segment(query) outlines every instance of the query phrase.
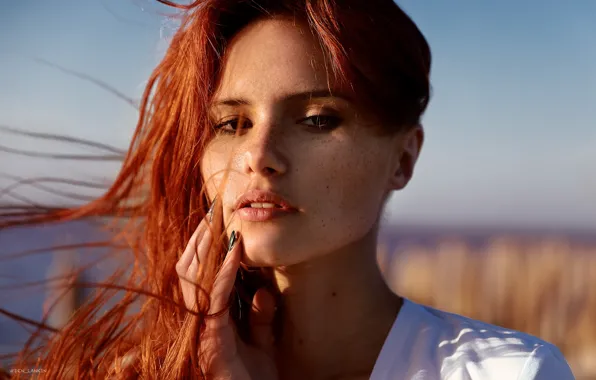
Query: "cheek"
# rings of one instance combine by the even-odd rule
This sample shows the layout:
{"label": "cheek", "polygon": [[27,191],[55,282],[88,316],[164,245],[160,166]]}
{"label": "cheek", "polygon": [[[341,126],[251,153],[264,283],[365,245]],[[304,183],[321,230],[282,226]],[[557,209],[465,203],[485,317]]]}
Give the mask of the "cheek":
{"label": "cheek", "polygon": [[[200,163],[201,173],[204,183],[210,196],[213,197],[217,192],[222,190],[221,188],[222,182],[225,177],[226,164],[229,160],[229,153],[217,150],[218,149],[208,149],[205,153]],[[228,176],[228,184],[230,180]]]}
{"label": "cheek", "polygon": [[200,164],[200,168],[203,184],[211,199],[216,192],[217,184],[220,182],[213,176],[217,171],[213,165],[215,162],[211,156],[205,155],[205,157],[201,160]]}
{"label": "cheek", "polygon": [[319,173],[314,174],[313,182],[318,189],[311,194],[318,194],[316,202],[323,213],[320,218],[325,224],[329,223],[339,226],[352,234],[361,234],[369,229],[376,220],[380,205],[383,189],[383,169],[371,156],[370,152],[358,150],[353,150],[348,153],[338,154],[336,159],[332,158],[321,165]]}

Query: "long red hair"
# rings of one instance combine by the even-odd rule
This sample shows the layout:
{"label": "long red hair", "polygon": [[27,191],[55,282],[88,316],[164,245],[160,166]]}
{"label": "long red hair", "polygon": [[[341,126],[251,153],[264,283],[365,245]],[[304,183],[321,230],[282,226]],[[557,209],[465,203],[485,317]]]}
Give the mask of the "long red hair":
{"label": "long red hair", "polygon": [[[351,91],[358,103],[379,119],[377,132],[390,134],[418,124],[429,100],[430,51],[425,39],[411,19],[391,0],[203,0],[182,6],[171,1],[157,0],[183,10],[182,25],[173,38],[165,56],[150,77],[142,98],[138,123],[118,176],[103,196],[79,207],[67,208],[3,208],[0,228],[93,218],[102,221],[113,234],[112,245],[127,252],[132,264],[101,283],[71,285],[94,287],[97,291],[74,314],[67,325],[57,331],[49,328],[43,321],[13,364],[14,368],[40,368],[39,378],[49,379],[78,378],[202,378],[196,359],[201,328],[208,309],[209,290],[225,255],[225,226],[215,226],[220,237],[214,244],[197,280],[200,289],[198,313],[185,308],[175,266],[190,237],[209,208],[199,166],[206,145],[214,135],[213,122],[209,119],[208,106],[218,82],[226,49],[232,37],[246,25],[262,18],[283,17],[303,22],[318,40],[324,53],[330,80]],[[267,277],[258,271],[236,283],[237,292],[248,298],[259,286],[269,285]],[[121,366],[119,359],[134,348],[134,361],[127,367]],[[245,337],[245,321],[236,313],[232,313],[241,335]],[[98,313],[119,290],[123,296],[103,313]]]}

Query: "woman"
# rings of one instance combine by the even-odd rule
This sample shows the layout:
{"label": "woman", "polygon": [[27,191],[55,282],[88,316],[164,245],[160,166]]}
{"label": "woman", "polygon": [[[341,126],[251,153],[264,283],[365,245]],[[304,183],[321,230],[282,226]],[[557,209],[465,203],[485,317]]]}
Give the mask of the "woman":
{"label": "woman", "polygon": [[[97,378],[318,379],[574,379],[559,349],[537,338],[418,305],[389,291],[376,264],[376,246],[380,215],[390,194],[408,185],[424,139],[420,120],[429,100],[430,50],[415,24],[390,0],[257,0],[203,0],[186,7],[186,16],[166,55],[152,75],[143,100],[139,125],[119,177],[103,198],[75,210],[61,210],[21,220],[18,224],[102,215],[127,216],[131,223],[126,235],[136,259],[124,299],[98,319],[93,316],[108,294],[99,294],[52,338],[40,366],[45,378]],[[139,292],[150,296],[129,320],[124,316]]]}

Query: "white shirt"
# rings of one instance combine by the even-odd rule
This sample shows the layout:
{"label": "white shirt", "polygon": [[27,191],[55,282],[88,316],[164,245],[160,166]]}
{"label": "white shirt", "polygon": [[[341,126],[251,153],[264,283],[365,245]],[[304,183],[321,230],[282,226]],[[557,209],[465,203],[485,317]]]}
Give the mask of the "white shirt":
{"label": "white shirt", "polygon": [[575,379],[569,366],[559,350],[553,345],[530,335],[492,325],[457,315],[441,311],[404,299],[404,303],[385,341],[369,380],[559,380],[570,380]]}

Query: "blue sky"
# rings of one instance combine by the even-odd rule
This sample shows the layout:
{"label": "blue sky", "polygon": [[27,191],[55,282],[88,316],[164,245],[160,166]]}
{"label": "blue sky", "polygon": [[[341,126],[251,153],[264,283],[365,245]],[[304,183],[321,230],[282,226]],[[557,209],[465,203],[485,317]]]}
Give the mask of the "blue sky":
{"label": "blue sky", "polygon": [[[388,206],[387,217],[390,221],[421,224],[469,224],[596,228],[596,45],[596,2],[588,0],[562,1],[439,1],[399,0],[399,4],[408,12],[428,39],[433,53],[433,97],[424,120],[426,141],[413,181],[405,190],[394,195]],[[20,0],[3,2],[0,11],[0,124],[38,131],[64,133],[107,143],[125,148],[134,130],[137,114],[133,108],[91,84],[35,62],[29,57],[38,57],[103,80],[131,97],[138,98],[149,74],[163,53],[169,22],[158,12],[166,10],[151,0],[65,0],[48,2]],[[117,165],[32,159],[1,153],[0,172],[23,176],[55,174],[80,178],[100,178],[109,183],[118,169]],[[0,144],[38,151],[75,150],[67,146],[11,136],[1,133]],[[20,187],[20,192],[36,199],[50,201],[57,198]]]}

